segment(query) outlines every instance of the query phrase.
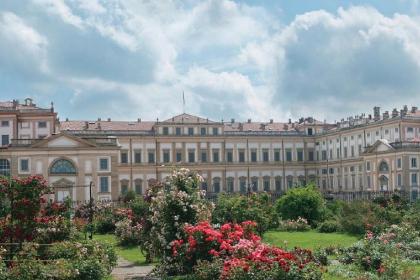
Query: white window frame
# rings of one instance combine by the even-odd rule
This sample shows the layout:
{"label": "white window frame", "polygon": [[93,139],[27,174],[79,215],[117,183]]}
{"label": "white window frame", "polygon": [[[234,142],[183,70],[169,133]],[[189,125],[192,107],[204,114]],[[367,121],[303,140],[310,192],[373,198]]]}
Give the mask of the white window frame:
{"label": "white window frame", "polygon": [[101,192],[101,178],[103,177],[107,177],[108,179],[108,192],[105,193],[112,193],[112,187],[111,176],[98,176],[98,193],[103,193],[105,192]]}
{"label": "white window frame", "polygon": [[[100,156],[99,158],[98,156],[97,163],[97,172],[100,173],[111,172],[111,157],[109,156]],[[108,161],[108,169],[105,170],[100,168],[100,160],[103,159],[107,159]]]}
{"label": "white window frame", "polygon": [[[19,173],[22,174],[30,174],[31,172],[31,162],[30,158],[26,157],[22,157],[18,158],[18,165]],[[28,170],[26,171],[22,170],[21,165],[21,160],[28,160]]]}
{"label": "white window frame", "polygon": [[[418,169],[418,158],[415,156],[411,156],[410,159],[410,169]],[[412,161],[414,158],[416,162],[416,166],[414,166],[412,165]]]}

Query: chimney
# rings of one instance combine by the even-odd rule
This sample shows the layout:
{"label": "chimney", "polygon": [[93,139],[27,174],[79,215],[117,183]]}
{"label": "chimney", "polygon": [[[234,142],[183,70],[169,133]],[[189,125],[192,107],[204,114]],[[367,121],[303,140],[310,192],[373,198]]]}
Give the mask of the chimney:
{"label": "chimney", "polygon": [[235,124],[235,119],[233,117],[231,120],[232,125],[234,122]]}
{"label": "chimney", "polygon": [[66,118],[65,121],[68,122],[69,120],[70,119]]}
{"label": "chimney", "polygon": [[408,111],[408,106],[406,105],[404,105],[403,109],[405,113],[405,115]]}
{"label": "chimney", "polygon": [[392,112],[392,118],[398,117],[399,114],[397,109],[395,107]]}
{"label": "chimney", "polygon": [[269,123],[272,124],[273,124],[273,118],[272,120],[271,118]]}
{"label": "chimney", "polygon": [[266,124],[262,123],[260,125],[260,129],[263,130],[265,130],[266,126]]}
{"label": "chimney", "polygon": [[380,120],[380,107],[376,106],[373,108],[374,114],[374,120],[376,121]]}
{"label": "chimney", "polygon": [[400,116],[403,117],[406,115],[406,111],[403,109],[401,109],[400,112]]}
{"label": "chimney", "polygon": [[111,118],[108,118],[107,121],[110,122],[111,120]]}
{"label": "chimney", "polygon": [[389,112],[387,111],[386,110],[383,114],[383,119],[386,120],[384,119],[389,119]]}
{"label": "chimney", "polygon": [[291,124],[291,119],[289,117],[288,122],[288,124]]}
{"label": "chimney", "polygon": [[418,107],[413,106],[411,109],[411,113],[416,113],[418,109]]}
{"label": "chimney", "polygon": [[101,123],[98,122],[97,125],[98,130],[101,130]]}
{"label": "chimney", "polygon": [[98,118],[98,122],[102,121],[101,120],[101,118]]}
{"label": "chimney", "polygon": [[372,115],[370,113],[368,116],[369,121],[370,120],[372,119]]}
{"label": "chimney", "polygon": [[288,125],[286,124],[284,124],[283,129],[287,131],[288,129]]}
{"label": "chimney", "polygon": [[246,122],[251,123],[251,119],[247,119],[249,120]]}
{"label": "chimney", "polygon": [[239,131],[243,131],[243,124],[241,123],[239,123],[239,124],[238,128],[239,126]]}
{"label": "chimney", "polygon": [[15,110],[19,104],[19,101],[15,99],[12,101],[13,107]]}
{"label": "chimney", "polygon": [[84,130],[87,130],[89,128],[89,124],[88,121],[85,121],[84,128]]}
{"label": "chimney", "polygon": [[140,123],[141,122],[141,118],[138,118],[137,121],[138,122]]}

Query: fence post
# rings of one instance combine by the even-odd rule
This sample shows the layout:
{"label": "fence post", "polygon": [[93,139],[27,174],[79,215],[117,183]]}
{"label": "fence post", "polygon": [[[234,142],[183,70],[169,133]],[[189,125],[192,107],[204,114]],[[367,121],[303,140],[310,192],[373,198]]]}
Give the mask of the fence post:
{"label": "fence post", "polygon": [[92,180],[89,185],[89,232],[89,239],[92,240],[93,238],[93,205],[92,188]]}

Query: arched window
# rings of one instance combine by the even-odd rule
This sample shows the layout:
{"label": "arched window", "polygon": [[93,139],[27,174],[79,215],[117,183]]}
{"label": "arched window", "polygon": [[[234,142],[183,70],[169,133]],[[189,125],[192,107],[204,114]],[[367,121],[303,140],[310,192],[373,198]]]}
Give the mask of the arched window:
{"label": "arched window", "polygon": [[218,177],[214,178],[213,179],[213,190],[215,193],[219,193],[220,191],[220,178]]}
{"label": "arched window", "polygon": [[246,177],[240,177],[239,180],[239,188],[241,193],[246,193],[247,191],[247,181]]}
{"label": "arched window", "polygon": [[259,191],[258,190],[258,177],[255,176],[251,178],[252,191],[255,192]]}
{"label": "arched window", "polygon": [[271,186],[270,185],[270,177],[268,176],[264,176],[263,179],[263,190],[267,192],[270,191]]}
{"label": "arched window", "polygon": [[389,171],[388,164],[384,161],[382,161],[379,166],[379,171],[382,172],[387,172]]}
{"label": "arched window", "polygon": [[0,159],[0,175],[5,176],[9,176],[10,174],[10,164],[9,160],[5,159]]}
{"label": "arched window", "polygon": [[228,177],[227,180],[227,192],[231,192],[230,193],[234,192],[234,178],[232,177]]}
{"label": "arched window", "polygon": [[120,181],[121,193],[123,195],[124,195],[128,192],[129,180],[125,179],[123,179]]}
{"label": "arched window", "polygon": [[55,161],[51,167],[50,170],[50,174],[69,175],[75,175],[76,173],[76,169],[72,162],[68,161],[70,160],[62,159],[58,159],[60,160]]}
{"label": "arched window", "polygon": [[135,190],[136,194],[141,195],[143,193],[142,189],[143,181],[140,179],[136,179],[134,182],[135,186]]}

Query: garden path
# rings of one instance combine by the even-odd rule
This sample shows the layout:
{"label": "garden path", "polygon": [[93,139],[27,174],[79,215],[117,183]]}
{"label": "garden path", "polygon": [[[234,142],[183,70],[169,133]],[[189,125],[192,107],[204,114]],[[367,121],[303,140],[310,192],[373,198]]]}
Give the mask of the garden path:
{"label": "garden path", "polygon": [[152,279],[147,277],[147,275],[151,272],[154,267],[153,265],[139,266],[137,266],[133,263],[126,260],[122,258],[118,258],[117,267],[116,266],[112,272],[112,275],[113,279],[117,280],[138,279]]}

